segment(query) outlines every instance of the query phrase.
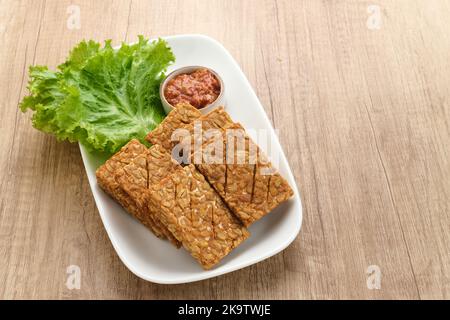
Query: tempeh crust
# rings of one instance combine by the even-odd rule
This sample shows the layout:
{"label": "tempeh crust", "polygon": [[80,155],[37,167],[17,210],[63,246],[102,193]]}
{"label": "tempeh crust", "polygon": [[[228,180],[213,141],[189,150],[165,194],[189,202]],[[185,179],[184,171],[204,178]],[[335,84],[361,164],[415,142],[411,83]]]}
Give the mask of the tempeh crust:
{"label": "tempeh crust", "polygon": [[144,152],[147,148],[136,139],[133,139],[123,147],[115,154],[96,170],[96,175],[98,184],[108,193],[113,196],[116,190],[119,186],[114,176],[116,170],[128,164],[134,160],[137,156]]}
{"label": "tempeh crust", "polygon": [[[140,155],[146,152],[147,148],[137,140],[133,139],[118,152],[109,159],[101,166],[97,169],[96,174],[97,182],[101,188],[118,202],[122,207],[132,215],[136,217],[140,217],[140,210],[138,204],[121,188],[119,183],[117,180],[117,174],[121,172],[125,166],[129,164]],[[159,237],[163,237],[165,236],[151,225],[145,225],[148,227]]]}
{"label": "tempeh crust", "polygon": [[229,210],[217,194],[201,174],[191,165],[179,169],[156,185],[151,188],[150,199],[150,204],[156,208],[160,206],[160,219],[191,254],[201,264],[204,269],[209,269],[215,265],[232,250],[248,237],[249,233]]}
{"label": "tempeh crust", "polygon": [[170,240],[176,247],[180,247],[180,243],[165,226],[160,221],[154,211],[148,205],[148,200],[149,186],[159,182],[163,178],[176,170],[179,166],[162,147],[158,145],[154,145],[144,153],[140,155],[118,172],[117,179],[122,189],[135,201],[139,208],[139,216],[136,217],[144,224]]}
{"label": "tempeh crust", "polygon": [[[186,158],[192,162],[193,160],[191,157],[194,153],[199,151],[198,148],[215,140],[216,137],[213,134],[212,129],[216,129],[217,133],[221,134],[222,130],[233,125],[234,123],[228,114],[224,109],[224,107],[219,107],[204,115],[183,127],[188,133],[185,138],[181,141],[183,148],[189,150],[189,153]],[[209,133],[208,130],[212,130]]]}
{"label": "tempeh crust", "polygon": [[[250,225],[261,218],[283,202],[289,199],[294,194],[286,180],[276,171],[256,144],[250,139],[241,125],[237,123],[228,127],[227,130],[241,130],[245,140],[245,148],[242,150],[237,150],[237,144],[229,140],[224,131],[223,140],[223,147],[225,150],[222,163],[208,163],[206,160],[196,164],[197,168],[206,178],[223,199],[233,212],[242,222],[246,226]],[[235,157],[232,161],[226,158],[230,153],[231,148],[233,148]],[[195,159],[204,159],[204,154],[197,155],[194,156]],[[238,162],[238,154],[244,159],[243,163]],[[252,149],[256,155],[255,161],[250,161],[255,155],[252,154]]]}
{"label": "tempeh crust", "polygon": [[146,140],[153,144],[159,144],[171,154],[173,148],[178,142],[172,140],[172,135],[176,129],[181,128],[186,125],[201,117],[201,112],[194,107],[189,104],[185,103],[181,103],[176,106],[158,126],[146,136]]}

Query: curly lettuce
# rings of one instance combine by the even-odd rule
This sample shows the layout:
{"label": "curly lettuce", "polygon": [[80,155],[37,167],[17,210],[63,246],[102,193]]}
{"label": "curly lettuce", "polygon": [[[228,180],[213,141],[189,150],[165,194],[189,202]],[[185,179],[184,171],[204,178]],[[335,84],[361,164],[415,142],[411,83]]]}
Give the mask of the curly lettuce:
{"label": "curly lettuce", "polygon": [[137,43],[129,45],[124,43],[118,50],[113,49],[110,41],[106,41],[104,47],[93,41],[83,41],[72,50],[66,62],[58,66],[57,71],[51,71],[45,66],[31,66],[29,70],[30,79],[28,86],[30,94],[21,101],[20,107],[23,112],[29,109],[33,111],[32,122],[34,127],[44,132],[53,134],[60,140],[78,141],[90,149],[112,154],[134,137],[143,142],[146,134],[162,121],[164,113],[159,94],[159,85],[165,76],[164,71],[176,59],[166,41],[160,39],[152,42],[140,36]]}

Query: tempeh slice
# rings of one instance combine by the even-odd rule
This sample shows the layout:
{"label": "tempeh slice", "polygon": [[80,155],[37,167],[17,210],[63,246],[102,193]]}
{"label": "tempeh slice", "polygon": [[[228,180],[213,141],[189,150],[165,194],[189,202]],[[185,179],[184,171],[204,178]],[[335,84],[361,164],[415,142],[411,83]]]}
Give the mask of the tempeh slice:
{"label": "tempeh slice", "polygon": [[159,144],[171,154],[173,147],[179,142],[175,141],[172,141],[172,135],[176,129],[181,128],[197,119],[201,116],[201,112],[194,107],[189,104],[185,103],[180,103],[175,107],[159,125],[146,136],[146,140],[153,144]]}
{"label": "tempeh slice", "polygon": [[186,137],[182,141],[182,145],[184,149],[189,151],[184,160],[194,160],[190,157],[196,152],[198,152],[205,143],[209,143],[217,138],[214,134],[219,134],[221,137],[222,130],[234,124],[234,123],[223,107],[219,107],[195,120],[191,123],[183,127],[187,130]]}
{"label": "tempeh slice", "polygon": [[[132,215],[136,217],[140,217],[140,210],[137,204],[120,186],[119,182],[117,180],[117,175],[124,167],[132,162],[140,155],[146,152],[147,148],[137,140],[133,139],[101,166],[96,171],[97,182],[101,188],[113,198],[127,211]],[[149,225],[146,225],[159,237],[164,237],[164,235],[158,230]]]}
{"label": "tempeh slice", "polygon": [[161,220],[197,261],[201,264],[204,269],[210,269],[249,236],[249,232],[229,210],[218,195],[201,174],[191,165],[177,169],[172,175],[165,178],[158,184],[151,187],[150,199],[149,204],[160,209],[159,213]]}
{"label": "tempeh slice", "polygon": [[159,182],[163,178],[173,172],[180,167],[162,147],[158,145],[154,145],[144,153],[140,155],[129,164],[117,173],[117,179],[121,187],[136,203],[140,210],[137,217],[143,224],[168,238],[176,247],[180,247],[180,243],[164,225],[160,222],[156,213],[147,204],[148,191],[149,186]]}
{"label": "tempeh slice", "polygon": [[[194,158],[202,160],[195,164],[198,169],[206,178],[223,199],[233,212],[242,222],[246,226],[250,225],[261,218],[293,195],[293,192],[286,180],[276,171],[256,144],[250,139],[241,125],[237,123],[227,127],[226,131],[231,130],[237,130],[244,139],[243,149],[238,148],[238,144],[227,136],[224,131],[223,140],[223,146],[224,150],[222,163],[207,163],[204,153],[194,155]],[[230,154],[234,154],[234,159],[230,159]]]}
{"label": "tempeh slice", "polygon": [[147,148],[136,139],[132,139],[123,147],[115,154],[96,170],[97,181],[101,188],[103,189],[112,196],[113,196],[116,190],[119,186],[114,176],[117,169],[122,167],[128,164],[134,160],[137,156],[144,152]]}

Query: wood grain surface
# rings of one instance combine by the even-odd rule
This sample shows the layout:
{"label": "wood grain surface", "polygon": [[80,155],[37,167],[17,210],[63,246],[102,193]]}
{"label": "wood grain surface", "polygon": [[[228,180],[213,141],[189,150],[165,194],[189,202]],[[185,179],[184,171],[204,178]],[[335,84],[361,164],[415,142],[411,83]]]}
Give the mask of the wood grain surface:
{"label": "wood grain surface", "polygon": [[[301,0],[170,1],[0,0],[0,280],[0,298],[175,299],[425,299],[450,298],[450,65],[449,1],[337,1]],[[246,74],[279,134],[302,196],[304,215],[302,230],[293,244],[281,253],[261,263],[214,279],[183,285],[157,285],[139,279],[122,264],[109,241],[94,203],[77,145],[63,142],[32,128],[29,114],[22,114],[16,106],[27,91],[27,67],[33,64],[45,64],[53,68],[63,61],[71,47],[82,39],[134,41],[139,33],[152,37],[184,33],[202,33],[217,39],[231,52]],[[68,265],[79,265],[81,272],[81,289],[69,290],[66,286]],[[381,289],[369,290],[367,268],[372,265],[379,266],[381,273]],[[80,29],[69,28],[67,22],[73,5],[80,7]]]}

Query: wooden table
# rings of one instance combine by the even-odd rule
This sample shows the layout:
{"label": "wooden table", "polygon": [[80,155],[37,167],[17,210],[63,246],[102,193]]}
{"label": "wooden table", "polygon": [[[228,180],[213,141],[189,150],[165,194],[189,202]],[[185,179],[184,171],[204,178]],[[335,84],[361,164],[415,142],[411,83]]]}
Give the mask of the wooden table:
{"label": "wooden table", "polygon": [[[0,131],[0,298],[47,298],[204,299],[236,298],[259,299],[405,298],[409,299],[450,298],[450,64],[449,1],[359,1],[205,1],[124,1],[1,0],[0,5]],[[283,252],[259,264],[215,279],[184,285],[158,285],[141,280],[130,272],[118,258],[105,232],[90,191],[77,145],[55,139],[32,128],[29,114],[22,114],[16,106],[27,91],[27,67],[33,64],[45,64],[53,68],[63,61],[71,47],[84,38],[100,41],[111,38],[114,44],[136,40],[137,35],[158,36],[200,32],[220,40],[238,61],[257,93],[279,134],[302,196],[304,215],[302,230],[293,244]],[[80,266],[81,289],[69,290],[66,286],[67,268],[70,264]],[[381,289],[373,280],[381,273]],[[75,21],[78,8],[80,15],[80,25]]]}

